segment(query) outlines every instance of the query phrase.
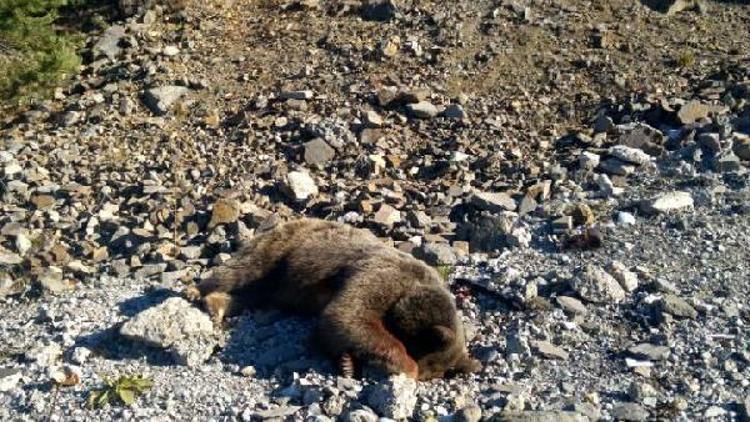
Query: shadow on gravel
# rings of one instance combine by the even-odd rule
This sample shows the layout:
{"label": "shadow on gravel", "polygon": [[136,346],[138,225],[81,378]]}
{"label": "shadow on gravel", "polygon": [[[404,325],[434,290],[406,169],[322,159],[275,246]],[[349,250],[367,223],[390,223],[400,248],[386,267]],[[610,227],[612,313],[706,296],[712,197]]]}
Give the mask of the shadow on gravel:
{"label": "shadow on gravel", "polygon": [[294,372],[303,373],[310,371],[321,373],[336,374],[336,368],[317,348],[314,342],[313,334],[317,323],[316,319],[290,316],[274,311],[252,311],[233,319],[227,330],[227,340],[225,346],[217,355],[225,363],[237,365],[242,368],[252,366],[256,371],[256,377],[266,378],[271,377],[286,377]]}
{"label": "shadow on gravel", "polygon": [[[236,365],[238,370],[249,366],[255,368],[255,378],[286,377],[295,373],[304,373],[312,370],[319,373],[332,374],[336,373],[336,368],[316,349],[312,334],[317,323],[316,319],[289,316],[280,312],[254,310],[230,319],[225,330],[221,335],[225,339],[223,347],[217,347],[214,356],[224,363],[230,365]],[[122,322],[106,329],[79,337],[71,350],[77,347],[85,347],[93,351],[95,355],[114,360],[140,360],[145,358],[150,365],[161,366],[176,365],[174,357],[167,351],[128,340],[119,335]],[[121,314],[129,318],[147,309],[158,305],[170,297],[179,296],[177,292],[166,289],[155,289],[143,295],[126,300],[117,305]]]}
{"label": "shadow on gravel", "polygon": [[[175,364],[171,354],[161,349],[140,344],[125,339],[120,336],[119,331],[122,324],[120,323],[109,328],[79,337],[71,349],[78,347],[85,347],[91,350],[96,355],[109,359],[117,360],[146,358],[149,364],[159,366],[166,366]],[[144,310],[157,305],[171,297],[178,296],[178,293],[167,289],[155,289],[145,293],[144,295],[125,300],[118,305],[120,313],[129,318]]]}
{"label": "shadow on gravel", "polygon": [[127,359],[138,360],[145,357],[147,362],[151,365],[158,366],[167,366],[174,365],[174,360],[171,354],[161,349],[147,346],[126,340],[120,336],[119,331],[122,324],[118,324],[107,329],[79,337],[71,349],[78,347],[85,347],[91,350],[94,355],[113,360],[125,360]]}

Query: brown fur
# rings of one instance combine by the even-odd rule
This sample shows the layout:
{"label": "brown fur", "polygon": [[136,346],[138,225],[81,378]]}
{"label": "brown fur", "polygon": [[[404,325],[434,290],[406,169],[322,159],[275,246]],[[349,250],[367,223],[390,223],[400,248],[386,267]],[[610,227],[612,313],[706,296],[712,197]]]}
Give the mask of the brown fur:
{"label": "brown fur", "polygon": [[225,316],[237,313],[247,307],[273,306],[291,312],[320,316],[318,340],[324,351],[334,360],[346,363],[347,371],[351,371],[351,360],[367,363],[388,373],[405,373],[413,378],[426,379],[444,376],[448,372],[473,372],[479,369],[479,363],[468,356],[462,327],[452,298],[436,271],[413,257],[387,246],[368,231],[337,223],[311,219],[302,219],[283,224],[250,240],[225,266],[217,268],[211,277],[186,290],[186,297],[195,300],[201,299],[216,323],[220,324]]}

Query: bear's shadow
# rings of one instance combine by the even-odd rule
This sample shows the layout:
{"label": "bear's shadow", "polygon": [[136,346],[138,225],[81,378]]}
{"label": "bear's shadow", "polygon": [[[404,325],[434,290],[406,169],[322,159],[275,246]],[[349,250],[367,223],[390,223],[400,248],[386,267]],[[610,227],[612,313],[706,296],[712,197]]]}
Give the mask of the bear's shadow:
{"label": "bear's shadow", "polygon": [[[284,377],[294,372],[301,373],[314,371],[325,374],[336,374],[336,367],[318,351],[313,340],[317,319],[289,315],[273,310],[260,310],[252,309],[232,318],[228,319],[224,329],[216,332],[223,345],[217,346],[210,359],[217,359],[224,364],[228,370],[254,367],[256,378]],[[123,337],[119,333],[122,322],[110,327],[80,336],[71,349],[82,346],[91,349],[96,355],[113,360],[136,360],[145,359],[148,364],[156,366],[166,366],[179,365],[169,351],[137,342]],[[167,289],[155,289],[146,292],[142,295],[124,300],[117,305],[120,315],[130,318],[145,310],[160,304],[168,298],[179,296],[177,292]]]}

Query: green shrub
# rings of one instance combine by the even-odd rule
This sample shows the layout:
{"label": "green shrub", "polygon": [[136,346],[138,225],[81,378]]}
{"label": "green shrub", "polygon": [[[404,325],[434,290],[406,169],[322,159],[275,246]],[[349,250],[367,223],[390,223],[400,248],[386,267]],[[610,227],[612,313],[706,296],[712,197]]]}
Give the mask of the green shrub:
{"label": "green shrub", "polygon": [[57,25],[60,10],[70,4],[70,0],[0,0],[0,99],[0,108],[13,107],[48,94],[63,80],[75,72],[80,63],[80,58],[76,52],[82,38],[72,32],[65,30]]}

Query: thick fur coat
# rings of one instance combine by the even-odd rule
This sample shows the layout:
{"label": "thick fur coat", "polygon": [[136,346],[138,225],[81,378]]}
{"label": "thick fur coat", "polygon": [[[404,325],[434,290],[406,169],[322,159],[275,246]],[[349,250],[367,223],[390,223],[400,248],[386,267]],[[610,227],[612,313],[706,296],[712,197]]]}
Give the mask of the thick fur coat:
{"label": "thick fur coat", "polygon": [[272,306],[289,312],[320,316],[317,339],[324,352],[336,360],[344,359],[373,366],[389,374],[404,373],[414,378],[427,379],[444,376],[448,373],[467,373],[479,370],[480,364],[468,355],[462,326],[453,299],[437,272],[422,262],[383,243],[368,231],[337,223],[311,219],[301,219],[280,225],[253,238],[224,266],[216,269],[211,276],[187,290],[187,296],[194,300],[201,300],[216,322],[221,323],[225,316],[236,313],[246,308]]}

